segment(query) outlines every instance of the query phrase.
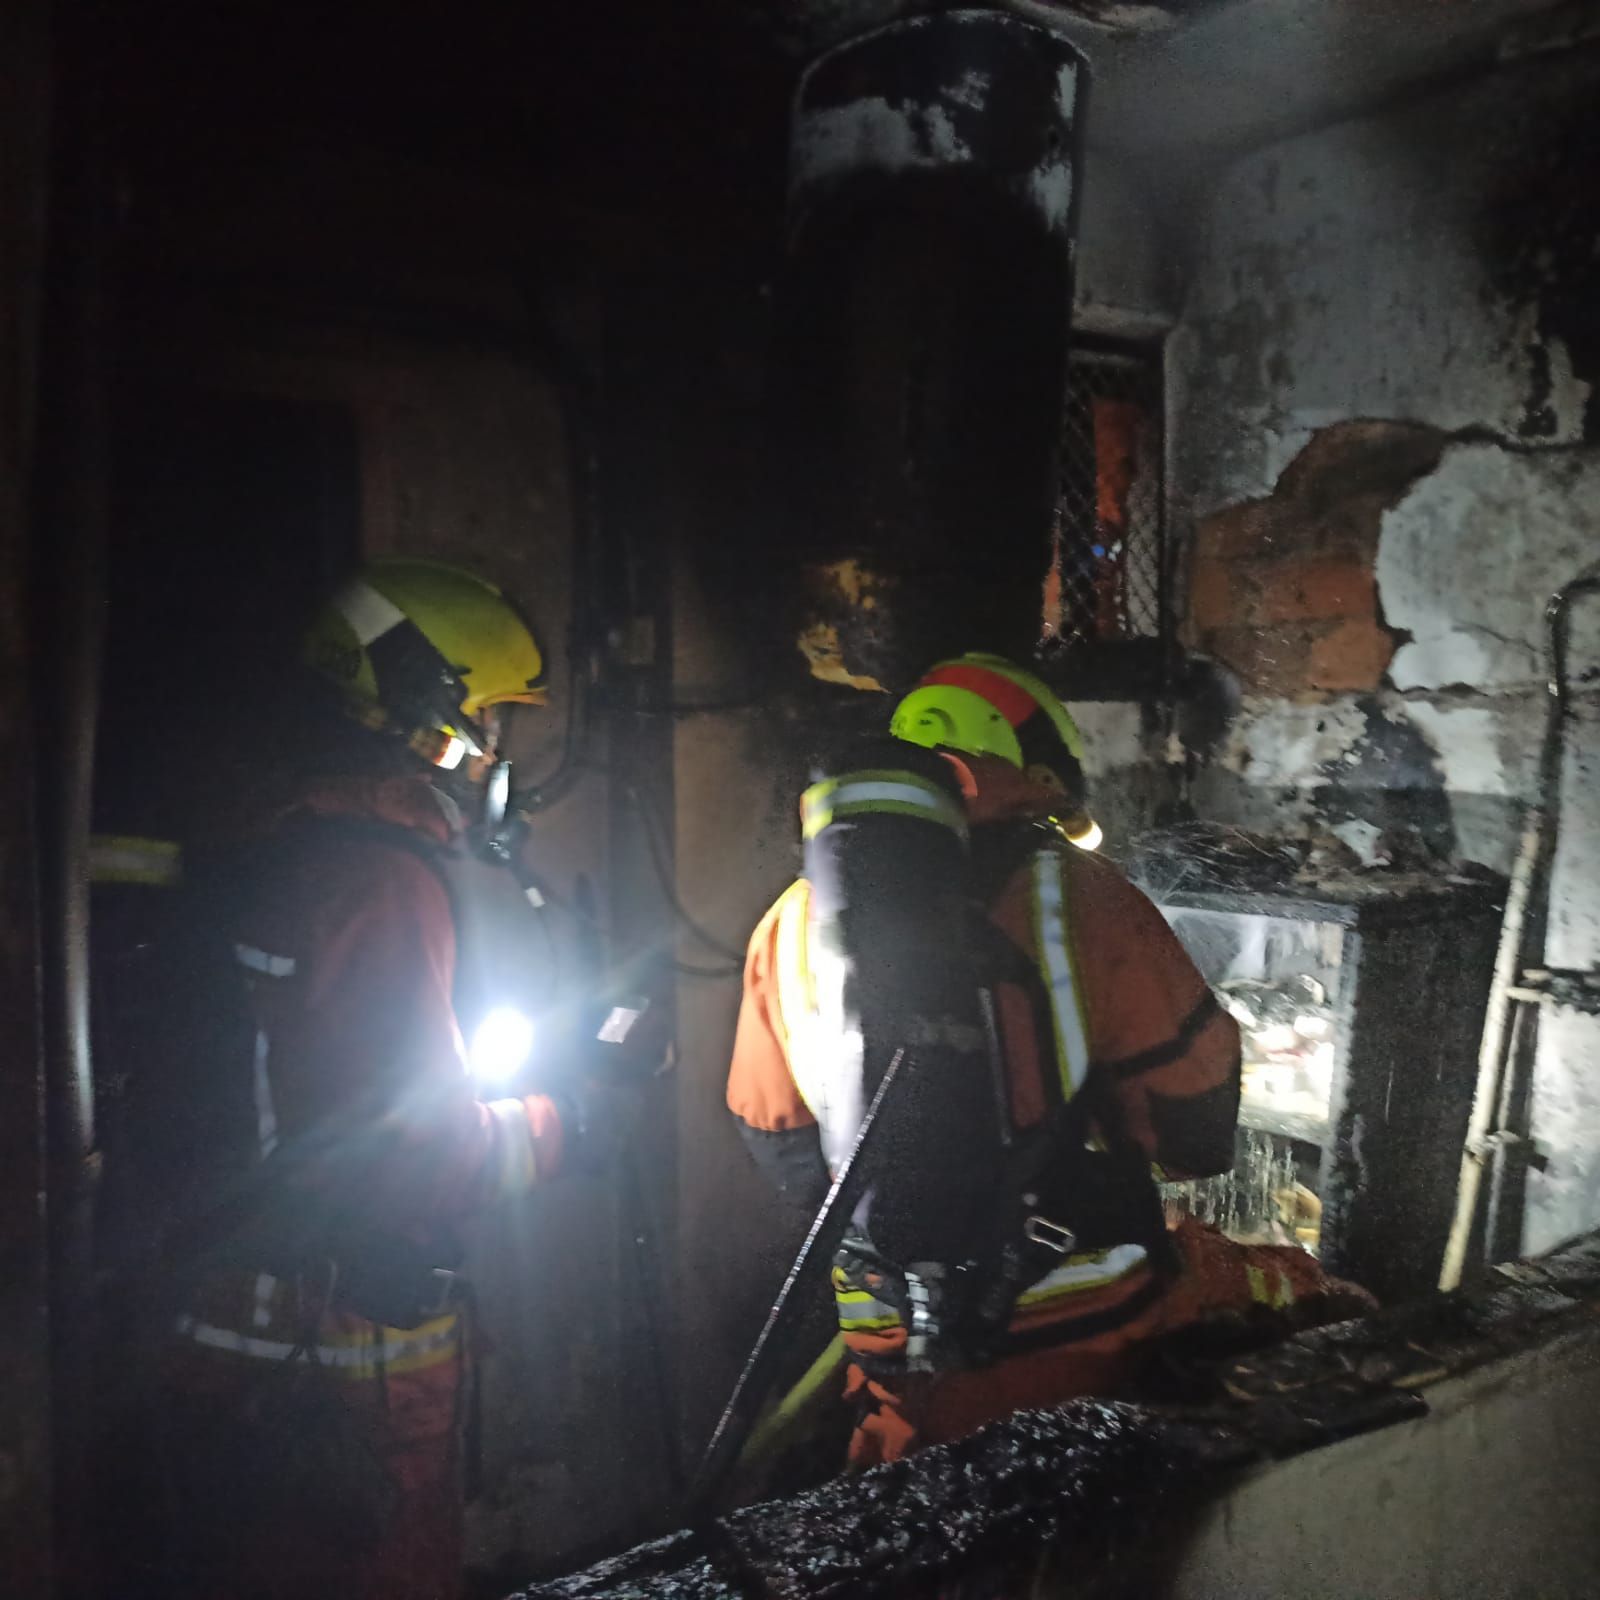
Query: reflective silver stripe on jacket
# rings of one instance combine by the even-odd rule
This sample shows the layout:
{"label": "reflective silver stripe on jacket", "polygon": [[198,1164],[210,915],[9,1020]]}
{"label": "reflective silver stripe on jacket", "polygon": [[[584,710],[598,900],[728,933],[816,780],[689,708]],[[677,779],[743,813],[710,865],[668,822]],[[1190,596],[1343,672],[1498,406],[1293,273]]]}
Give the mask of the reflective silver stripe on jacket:
{"label": "reflective silver stripe on jacket", "polygon": [[1062,1095],[1069,1100],[1086,1082],[1090,1064],[1088,1033],[1073,962],[1070,928],[1060,859],[1052,849],[1036,854],[1032,871],[1037,958],[1049,993]]}
{"label": "reflective silver stripe on jacket", "polygon": [[276,978],[294,975],[297,964],[294,958],[272,954],[255,947],[237,942],[234,947],[236,959],[245,967],[255,973]]}
{"label": "reflective silver stripe on jacket", "polygon": [[843,1331],[879,1331],[901,1325],[902,1320],[899,1309],[891,1303],[877,1299],[868,1291],[846,1290],[836,1289],[835,1294],[839,1326]]}
{"label": "reflective silver stripe on jacket", "polygon": [[[258,1027],[255,1035],[253,1055],[253,1094],[257,1119],[258,1149],[263,1160],[272,1154],[278,1142],[278,1126],[270,1074],[270,1038],[265,1028]],[[235,943],[235,959],[253,975],[279,979],[290,977],[295,973],[297,964],[294,958],[276,955],[243,943]]]}
{"label": "reflective silver stripe on jacket", "polygon": [[802,797],[802,832],[809,840],[838,818],[870,813],[909,815],[942,824],[965,837],[969,828],[961,805],[942,787],[911,772],[867,770],[813,784]]}
{"label": "reflective silver stripe on jacket", "polygon": [[528,1122],[527,1108],[521,1098],[503,1098],[487,1103],[493,1139],[487,1177],[493,1193],[502,1196],[516,1195],[534,1187],[538,1177],[533,1134]]}

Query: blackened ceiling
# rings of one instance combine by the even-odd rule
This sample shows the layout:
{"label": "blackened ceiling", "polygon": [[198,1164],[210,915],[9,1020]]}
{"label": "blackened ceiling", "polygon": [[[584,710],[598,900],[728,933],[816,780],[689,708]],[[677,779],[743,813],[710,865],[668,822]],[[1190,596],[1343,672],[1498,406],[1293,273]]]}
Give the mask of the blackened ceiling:
{"label": "blackened ceiling", "polygon": [[[344,0],[311,9],[257,0],[154,0],[138,6],[63,0],[62,15],[83,18],[100,51],[122,203],[132,234],[268,263],[280,228],[312,231],[329,258],[390,246],[410,260],[565,260],[567,272],[622,269],[653,257],[762,259],[775,252],[780,231],[788,96],[805,61],[837,41],[929,4],[927,0],[617,0],[559,5],[485,0]],[[1095,78],[1088,128],[1091,151],[1127,153],[1170,166],[1204,161],[1391,97],[1438,76],[1487,69],[1511,50],[1562,45],[1562,18],[1597,11],[1588,0],[1227,0],[1007,0],[1009,10],[1065,31],[1089,54]]]}

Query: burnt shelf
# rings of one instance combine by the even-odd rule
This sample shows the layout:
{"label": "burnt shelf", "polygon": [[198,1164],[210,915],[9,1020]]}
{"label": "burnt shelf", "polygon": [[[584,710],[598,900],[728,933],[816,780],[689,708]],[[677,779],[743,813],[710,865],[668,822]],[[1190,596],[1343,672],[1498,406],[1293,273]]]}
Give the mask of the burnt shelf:
{"label": "burnt shelf", "polygon": [[1277,888],[1220,887],[1175,889],[1159,897],[1163,907],[1329,922],[1365,931],[1414,925],[1469,913],[1498,911],[1504,904],[1505,888],[1502,880],[1464,876],[1375,871],[1366,873],[1341,873],[1314,880],[1296,880]]}
{"label": "burnt shelf", "polygon": [[1240,1127],[1253,1131],[1266,1133],[1321,1147],[1331,1144],[1333,1130],[1327,1119],[1286,1112],[1273,1112],[1246,1101],[1241,1103],[1238,1121]]}

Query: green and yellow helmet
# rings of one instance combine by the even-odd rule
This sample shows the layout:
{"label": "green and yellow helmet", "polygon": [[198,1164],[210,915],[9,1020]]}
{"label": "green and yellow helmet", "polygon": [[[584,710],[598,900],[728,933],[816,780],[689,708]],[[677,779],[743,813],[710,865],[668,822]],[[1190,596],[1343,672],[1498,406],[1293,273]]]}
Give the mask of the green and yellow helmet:
{"label": "green and yellow helmet", "polygon": [[1079,729],[1057,695],[1039,677],[997,655],[976,651],[934,666],[899,704],[890,722],[892,735],[927,748],[942,748],[971,755],[997,757],[1064,794],[1063,814],[1058,820],[1070,839],[1091,849],[1099,840],[1099,829],[1087,813],[1083,742]]}
{"label": "green and yellow helmet", "polygon": [[368,561],[319,613],[306,634],[304,653],[307,664],[337,689],[348,713],[366,725],[403,735],[437,766],[454,767],[465,754],[484,755],[489,741],[478,719],[486,707],[508,703],[543,704],[543,660],[530,626],[496,587],[471,573],[440,562],[407,558],[379,558]]}

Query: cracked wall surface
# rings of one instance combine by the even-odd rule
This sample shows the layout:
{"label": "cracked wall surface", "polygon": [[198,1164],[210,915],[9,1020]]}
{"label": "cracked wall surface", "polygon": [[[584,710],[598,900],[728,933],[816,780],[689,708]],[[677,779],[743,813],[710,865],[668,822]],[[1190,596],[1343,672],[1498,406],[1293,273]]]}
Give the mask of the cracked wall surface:
{"label": "cracked wall surface", "polygon": [[[1361,852],[1401,832],[1436,859],[1509,869],[1535,780],[1545,708],[1544,609],[1553,590],[1600,554],[1600,187],[1578,167],[1600,148],[1600,65],[1589,52],[1523,64],[1393,110],[1299,137],[1242,157],[1217,182],[1170,362],[1177,417],[1173,499],[1186,563],[1184,643],[1219,669],[1228,714],[1187,750],[1197,814],[1277,833],[1332,832]],[[1552,1013],[1542,1022],[1533,1129],[1547,1166],[1531,1178],[1525,1245],[1537,1250],[1600,1220],[1600,1021]],[[1578,614],[1573,652],[1578,708],[1563,784],[1563,841],[1553,883],[1549,961],[1573,967],[1600,963],[1600,808],[1594,780],[1600,719],[1600,604]]]}

